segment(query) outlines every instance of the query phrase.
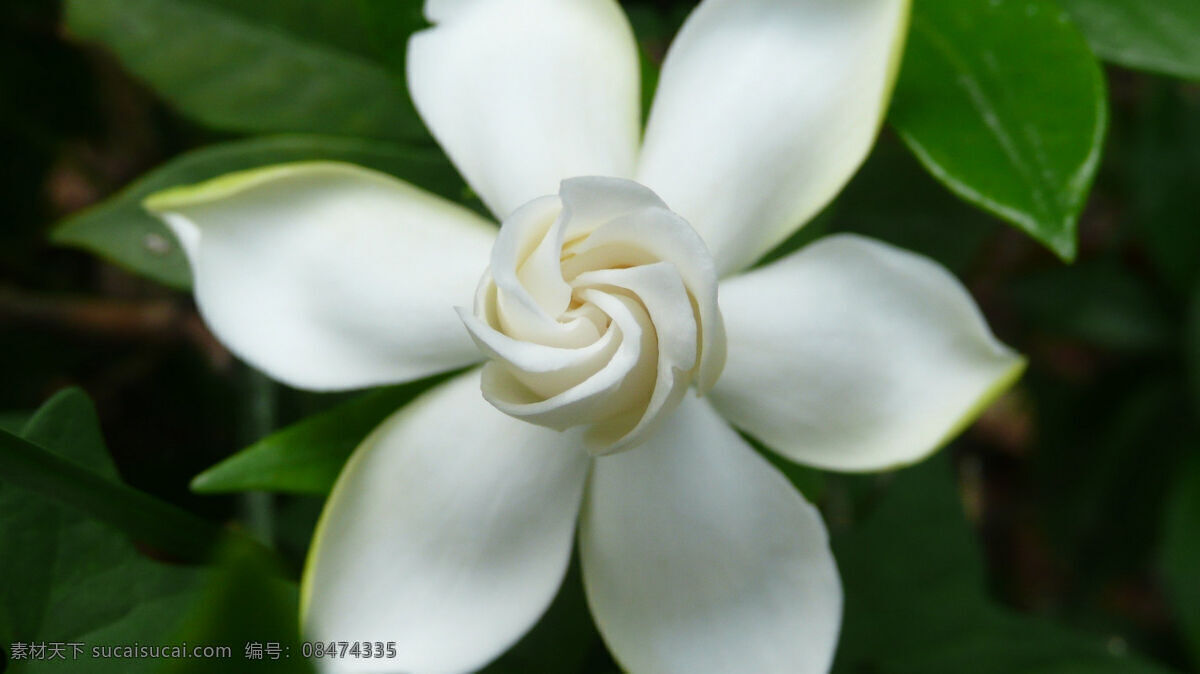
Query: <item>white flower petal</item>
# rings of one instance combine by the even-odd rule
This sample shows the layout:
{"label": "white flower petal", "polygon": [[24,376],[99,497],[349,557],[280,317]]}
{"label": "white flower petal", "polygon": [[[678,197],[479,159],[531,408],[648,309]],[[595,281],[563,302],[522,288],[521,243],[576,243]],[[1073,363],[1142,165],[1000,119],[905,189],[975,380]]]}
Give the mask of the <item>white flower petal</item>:
{"label": "white flower petal", "polygon": [[413,379],[478,361],[481,357],[452,308],[470,301],[478,275],[486,266],[496,229],[471,212],[388,176],[346,164],[312,163],[285,165],[230,175],[193,187],[175,189],[152,196],[146,206],[166,221],[183,243],[191,264],[196,298],[203,317],[221,341],[242,358],[282,382],[305,389],[349,389]]}
{"label": "white flower petal", "polygon": [[[537,394],[538,384],[529,380],[546,379],[561,380],[555,372],[518,372],[514,367],[520,360],[505,362],[509,353],[522,357],[527,355],[511,348],[513,343],[476,320],[465,322],[481,349],[504,360],[490,362],[484,366],[483,396],[504,413],[530,422],[564,430],[580,424],[581,420],[607,416],[635,405],[640,392],[652,386],[657,353],[653,330],[648,328],[649,318],[644,308],[633,299],[587,289],[583,296],[613,318],[609,333],[614,347],[603,350],[612,356],[600,364],[596,358],[587,358],[584,362],[601,366],[584,380],[561,391],[546,391],[553,397],[543,398]],[[547,362],[559,361],[567,350],[516,342],[545,356]],[[584,355],[585,349],[577,349],[577,353]],[[578,360],[570,365],[583,365]]]}
{"label": "white flower petal", "polygon": [[647,131],[637,177],[702,234],[723,275],[745,268],[817,213],[839,192],[867,155],[884,118],[907,29],[909,0],[704,0],[687,21],[667,54]]}
{"label": "white flower petal", "polygon": [[677,405],[687,391],[688,375],[697,364],[699,328],[690,298],[674,264],[661,262],[623,269],[607,269],[585,272],[577,277],[575,283],[580,287],[624,289],[638,299],[646,312],[653,330],[646,333],[657,340],[657,371],[651,394],[635,426],[630,430],[620,429],[625,437],[607,450],[607,454],[631,446],[647,435],[669,415],[669,409]]}
{"label": "white flower petal", "polygon": [[416,106],[430,130],[480,197],[501,220],[530,199],[558,192],[561,180],[581,175],[632,176],[639,137],[639,65],[633,34],[619,5],[612,0],[443,0],[426,3],[426,14],[437,25],[410,38],[408,56],[408,82]]}
{"label": "white flower petal", "polygon": [[728,339],[728,367],[710,395],[713,403],[730,421],[797,462],[834,470],[857,471],[888,469],[920,460],[956,434],[1017,378],[1025,366],[1022,358],[995,339],[970,295],[951,274],[928,259],[852,234],[827,237],[772,265],[723,282],[721,289]]}
{"label": "white flower petal", "polygon": [[626,291],[640,302],[647,313],[658,343],[660,369],[666,372],[673,370],[689,371],[696,365],[698,350],[698,330],[696,318],[689,295],[676,266],[668,262],[659,262],[620,269],[602,269],[584,272],[575,278],[576,288],[592,288],[609,291]]}
{"label": "white flower petal", "polygon": [[503,652],[537,621],[556,593],[567,566],[588,463],[585,453],[573,437],[511,419],[481,400],[477,370],[438,387],[388,419],[355,452],[330,497],[315,537],[303,584],[306,637],[313,640],[397,642],[397,659],[339,661],[338,671],[465,672],[479,668]]}
{"label": "white flower petal", "polygon": [[718,277],[702,238],[648,189],[627,179],[591,176],[563,180],[559,196],[541,197],[520,207],[502,223],[488,270],[477,291],[474,312],[459,311],[480,348],[493,361],[484,367],[483,397],[509,415],[557,429],[588,425],[584,440],[596,455],[629,449],[653,431],[657,420],[671,412],[694,379],[702,393],[717,379],[724,362],[724,333],[717,302]]}
{"label": "white flower petal", "polygon": [[613,655],[627,671],[692,674],[738,672],[801,674],[826,671],[833,658],[841,618],[841,587],[821,517],[782,476],[739,437],[703,399],[687,396],[675,413],[641,447],[595,460],[580,527],[581,560],[588,599],[598,626]]}
{"label": "white flower petal", "polygon": [[[493,281],[483,280],[476,297],[476,309],[495,316],[498,328],[502,328],[518,338],[569,348],[588,344],[598,336],[596,325],[581,315],[563,322],[556,317],[568,308],[571,291],[562,278],[555,252],[553,263],[546,259],[549,246],[543,245],[545,238],[557,243],[563,234],[561,201],[556,195],[536,199],[518,208],[503,224],[492,253],[489,271]],[[527,280],[537,282],[533,288],[526,286]]]}
{"label": "white flower petal", "polygon": [[[701,361],[696,384],[701,393],[707,392],[719,376],[725,362],[724,330],[719,307],[717,277],[711,256],[703,241],[687,223],[665,208],[651,208],[609,221],[594,231],[582,242],[572,247],[570,257],[563,260],[561,268],[573,278],[584,269],[601,267],[607,262],[636,260],[639,251],[646,256],[639,264],[645,264],[652,260],[660,260],[672,263],[684,284],[694,295],[701,333]],[[585,185],[587,180],[576,180],[563,184]]]}

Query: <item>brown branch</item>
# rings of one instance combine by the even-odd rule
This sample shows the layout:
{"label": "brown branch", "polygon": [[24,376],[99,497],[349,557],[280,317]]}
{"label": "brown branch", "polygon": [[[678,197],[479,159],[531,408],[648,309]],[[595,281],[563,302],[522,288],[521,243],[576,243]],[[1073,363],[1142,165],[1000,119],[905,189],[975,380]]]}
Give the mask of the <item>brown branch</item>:
{"label": "brown branch", "polygon": [[225,369],[232,357],[217,341],[191,307],[172,299],[130,300],[28,293],[11,288],[0,287],[0,325],[13,324],[58,331],[70,334],[139,341],[186,341],[199,348],[217,368]]}

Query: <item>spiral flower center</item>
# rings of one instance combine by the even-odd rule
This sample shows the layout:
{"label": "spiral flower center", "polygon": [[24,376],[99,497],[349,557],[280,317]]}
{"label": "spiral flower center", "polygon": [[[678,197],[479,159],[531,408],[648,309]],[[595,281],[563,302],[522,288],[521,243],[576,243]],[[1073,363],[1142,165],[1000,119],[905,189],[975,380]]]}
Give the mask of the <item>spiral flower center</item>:
{"label": "spiral flower center", "polygon": [[717,303],[717,276],[712,258],[700,236],[647,188],[628,180],[589,177],[564,180],[559,194],[533,200],[505,219],[477,293],[473,312],[458,310],[473,339],[490,359],[483,371],[483,396],[510,417],[560,430],[582,426],[586,445],[596,455],[632,448],[676,407],[693,381],[700,395],[715,385],[725,362],[724,328]]}

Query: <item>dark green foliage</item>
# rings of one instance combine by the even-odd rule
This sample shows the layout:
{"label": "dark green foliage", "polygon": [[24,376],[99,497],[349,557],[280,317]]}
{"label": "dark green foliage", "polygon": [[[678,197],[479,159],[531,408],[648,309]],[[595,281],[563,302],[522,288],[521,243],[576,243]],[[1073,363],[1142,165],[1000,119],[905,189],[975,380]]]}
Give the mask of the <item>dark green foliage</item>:
{"label": "dark green foliage", "polygon": [[[850,231],[879,238],[934,258],[963,279],[1001,338],[1030,357],[1023,383],[937,459],[894,475],[849,477],[793,466],[763,450],[824,513],[833,536],[847,603],[836,672],[936,674],[1200,671],[1200,224],[1200,98],[1194,84],[1097,65],[1097,60],[1200,80],[1200,3],[1180,0],[914,0],[913,27],[888,126],[863,168],[828,210],[766,258],[777,259],[828,233]],[[346,395],[315,395],[269,387],[270,405],[203,328],[186,293],[191,274],[171,235],[139,206],[148,193],[246,168],[300,160],[350,161],[384,171],[456,201],[479,205],[415,113],[404,84],[405,40],[425,25],[418,0],[39,0],[0,7],[0,139],[5,150],[0,198],[0,546],[0,646],[19,640],[223,644],[233,648],[229,661],[90,661],[74,670],[20,661],[6,672],[311,672],[296,652],[298,595],[295,583],[324,496],[352,450],[379,422],[440,379]],[[545,618],[487,672],[616,672],[587,611],[576,562]],[[625,2],[642,49],[643,108],[649,110],[662,57],[694,1]],[[244,643],[273,641],[294,648],[288,661],[246,661]],[[240,532],[268,533],[270,554]]]}
{"label": "dark green foliage", "polygon": [[1042,619],[1020,616],[997,605],[986,595],[982,558],[965,521],[948,462],[943,456],[899,473],[873,511],[857,529],[834,542],[846,593],[846,617],[836,671],[907,672],[929,674],[1036,672],[1060,674],[1080,672],[1164,672],[1146,661],[1109,654],[1097,638],[1074,634]]}

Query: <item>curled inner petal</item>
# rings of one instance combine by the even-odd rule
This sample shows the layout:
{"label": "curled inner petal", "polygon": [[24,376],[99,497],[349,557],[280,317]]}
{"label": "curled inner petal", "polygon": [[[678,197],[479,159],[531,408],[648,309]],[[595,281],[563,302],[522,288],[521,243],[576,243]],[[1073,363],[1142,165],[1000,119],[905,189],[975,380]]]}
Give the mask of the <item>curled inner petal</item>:
{"label": "curled inner petal", "polygon": [[506,220],[493,250],[491,264],[479,285],[473,313],[460,309],[459,314],[481,350],[491,359],[484,369],[483,394],[495,407],[514,417],[558,430],[584,425],[586,442],[594,453],[605,454],[634,446],[675,407],[694,380],[701,394],[713,387],[726,358],[724,328],[717,303],[717,277],[712,257],[696,232],[649,190],[629,180],[590,177],[565,180],[559,195],[540,198],[526,204]]}

